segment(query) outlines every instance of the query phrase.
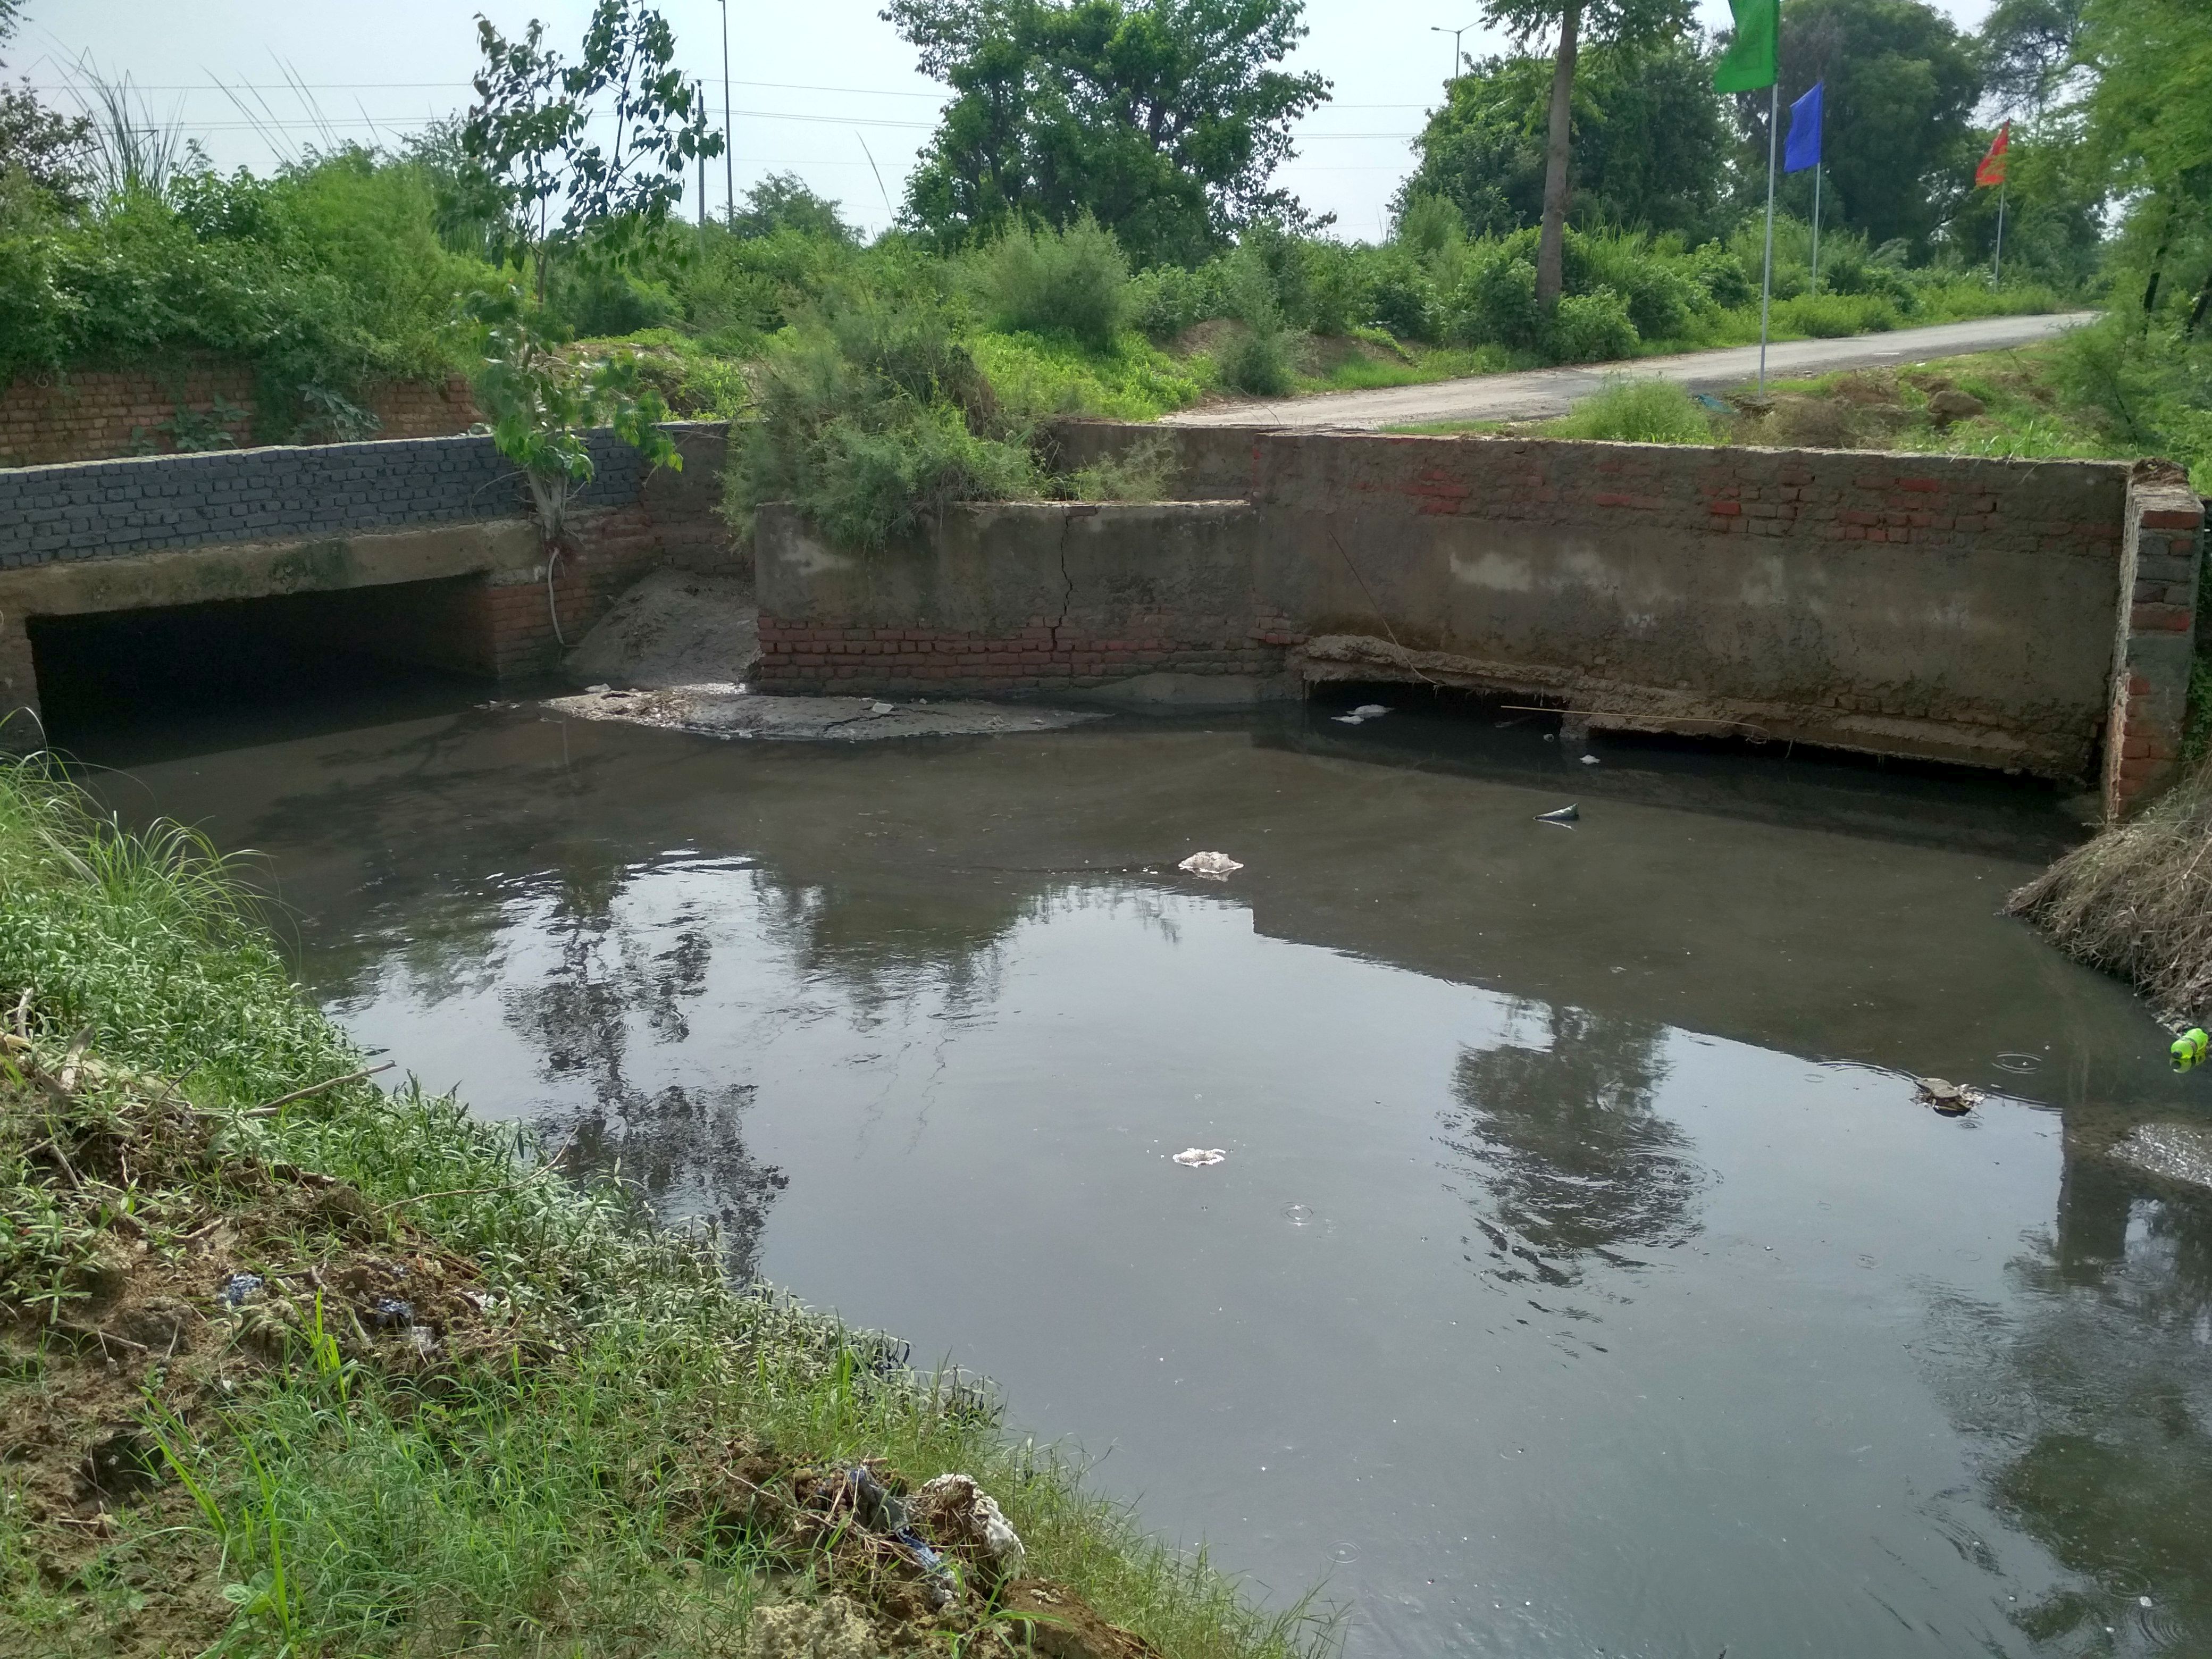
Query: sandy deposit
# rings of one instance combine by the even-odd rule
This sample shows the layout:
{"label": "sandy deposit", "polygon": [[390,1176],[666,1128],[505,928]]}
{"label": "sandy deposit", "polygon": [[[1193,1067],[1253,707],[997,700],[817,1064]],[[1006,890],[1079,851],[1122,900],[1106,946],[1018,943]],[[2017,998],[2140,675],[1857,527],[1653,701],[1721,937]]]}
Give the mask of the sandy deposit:
{"label": "sandy deposit", "polygon": [[646,688],[740,684],[749,677],[758,659],[757,611],[745,580],[664,569],[649,573],[628,589],[564,659],[564,672],[577,684]]}

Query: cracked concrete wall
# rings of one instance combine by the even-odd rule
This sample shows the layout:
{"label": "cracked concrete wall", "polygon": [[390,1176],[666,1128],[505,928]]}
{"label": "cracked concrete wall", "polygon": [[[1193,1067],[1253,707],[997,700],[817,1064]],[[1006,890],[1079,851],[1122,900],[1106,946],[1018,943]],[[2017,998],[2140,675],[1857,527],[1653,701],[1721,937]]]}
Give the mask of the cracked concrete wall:
{"label": "cracked concrete wall", "polygon": [[[903,683],[873,658],[963,658],[965,685],[1022,690],[1147,670],[1125,650],[1059,665],[1068,640],[1208,654],[1213,672],[1324,679],[1427,679],[1542,696],[1609,726],[1767,738],[2080,779],[2093,773],[2108,711],[2130,475],[2119,464],[1193,428],[1066,422],[1055,434],[1065,462],[1082,465],[1163,438],[1175,447],[1171,490],[1196,499],[1149,507],[990,506],[956,510],[918,544],[866,557],[823,549],[789,516],[763,515],[760,541],[763,647],[773,683],[789,690]],[[1063,538],[1076,556],[1073,599],[1052,596]]]}

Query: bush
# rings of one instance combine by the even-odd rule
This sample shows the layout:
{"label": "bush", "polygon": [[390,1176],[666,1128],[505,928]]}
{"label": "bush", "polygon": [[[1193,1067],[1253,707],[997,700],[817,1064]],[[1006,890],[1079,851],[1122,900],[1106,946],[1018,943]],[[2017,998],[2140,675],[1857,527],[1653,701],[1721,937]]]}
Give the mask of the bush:
{"label": "bush", "polygon": [[1127,264],[1115,237],[1087,214],[1064,230],[1012,229],[974,258],[973,273],[986,315],[993,326],[1008,331],[1066,335],[1096,350],[1109,350],[1133,313]]}
{"label": "bush", "polygon": [[1367,320],[1401,340],[1431,341],[1437,337],[1439,306],[1435,283],[1422,265],[1407,250],[1395,246],[1378,250],[1369,257]]}
{"label": "bush", "polygon": [[1640,340],[1625,301],[1609,287],[1601,286],[1589,294],[1563,296],[1552,319],[1547,343],[1549,355],[1559,362],[1586,362],[1613,360],[1632,355]]}
{"label": "bush", "polygon": [[1370,289],[1359,253],[1340,244],[1317,240],[1306,245],[1306,284],[1310,310],[1310,327],[1314,333],[1327,337],[1341,336],[1369,322]]}
{"label": "bush", "polygon": [[1471,255],[1466,272],[1449,306],[1447,336],[1455,343],[1472,345],[1495,343],[1516,350],[1534,349],[1543,337],[1543,318],[1536,301],[1536,271],[1532,262],[1495,246],[1486,252]]}
{"label": "bush", "polygon": [[1254,396],[1277,397],[1290,392],[1294,380],[1286,331],[1272,317],[1258,324],[1247,324],[1222,354],[1218,367],[1224,382],[1232,388]]}
{"label": "bush", "polygon": [[1131,279],[1128,293],[1133,324],[1155,342],[1170,343],[1199,322],[1227,314],[1218,261],[1194,270],[1170,264],[1146,270]]}
{"label": "bush", "polygon": [[760,415],[732,445],[725,484],[725,510],[740,532],[749,532],[757,507],[766,501],[789,500],[836,545],[872,550],[908,533],[951,501],[1015,498],[1042,493],[1026,429],[1002,416],[990,384],[957,340],[941,308],[911,301],[899,305],[872,298],[836,306],[779,339],[759,365]]}
{"label": "bush", "polygon": [[1592,441],[1668,444],[1710,444],[1715,436],[1707,416],[1684,386],[1667,380],[1612,377],[1600,392],[1576,404],[1568,416],[1546,424],[1547,435]]}
{"label": "bush", "polygon": [[1723,308],[1735,308],[1756,298],[1759,290],[1756,276],[1747,271],[1740,258],[1717,240],[1701,245],[1686,258],[1685,274],[1701,289],[1710,302]]}
{"label": "bush", "polygon": [[1802,295],[1774,304],[1771,320],[1776,330],[1798,331],[1820,338],[1842,337],[1865,332],[1887,331],[1897,326],[1899,319],[1894,304],[1884,296],[1826,294]]}
{"label": "bush", "polygon": [[1570,229],[1566,235],[1565,272],[1569,294],[1587,294],[1607,287],[1621,296],[1638,335],[1644,339],[1679,339],[1689,331],[1693,313],[1710,301],[1692,276],[1676,265],[1685,256],[1665,254],[1644,239],[1614,234],[1589,236]]}

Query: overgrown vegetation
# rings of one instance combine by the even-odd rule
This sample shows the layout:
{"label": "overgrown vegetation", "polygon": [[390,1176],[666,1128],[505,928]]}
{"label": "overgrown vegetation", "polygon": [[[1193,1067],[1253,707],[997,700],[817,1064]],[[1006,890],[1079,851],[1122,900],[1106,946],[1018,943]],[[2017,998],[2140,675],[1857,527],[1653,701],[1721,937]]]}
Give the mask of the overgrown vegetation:
{"label": "overgrown vegetation", "polygon": [[854,1503],[856,1468],[896,1492],[945,1471],[971,1474],[1002,1504],[1028,1549],[1024,1585],[1053,1579],[1172,1655],[1273,1659],[1315,1650],[1328,1632],[1301,1613],[1261,1617],[1196,1558],[1157,1549],[1046,1450],[1005,1434],[987,1392],[969,1380],[909,1372],[890,1344],[721,1279],[712,1239],[655,1231],[626,1188],[574,1183],[541,1149],[409,1086],[387,1098],[363,1077],[362,1057],[297,994],[230,869],[185,830],[122,835],[35,762],[0,770],[0,1650],[56,1656],[305,1653],[724,1656],[750,1650],[747,1630],[794,1618],[832,1623],[862,1652],[909,1644],[957,1653],[1020,1637],[1022,1596],[973,1546],[939,1530],[939,1575]]}

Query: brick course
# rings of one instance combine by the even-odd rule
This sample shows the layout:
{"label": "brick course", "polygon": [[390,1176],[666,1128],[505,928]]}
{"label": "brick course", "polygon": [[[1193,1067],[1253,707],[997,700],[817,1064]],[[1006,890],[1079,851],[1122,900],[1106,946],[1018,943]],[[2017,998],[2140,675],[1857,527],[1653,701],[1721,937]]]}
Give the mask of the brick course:
{"label": "brick course", "polygon": [[2155,797],[2178,775],[2190,680],[2199,624],[2199,576],[2204,552],[2205,506],[2186,486],[2140,473],[2130,493],[2122,568],[2124,610],[2117,628],[2113,683],[2105,744],[2103,787],[2107,820],[2123,818]]}
{"label": "brick course", "polygon": [[[172,451],[172,434],[161,429],[182,408],[204,420],[214,416],[219,403],[237,412],[222,423],[235,446],[252,445],[257,408],[253,371],[244,365],[203,361],[179,365],[170,370],[92,371],[22,377],[0,390],[0,468],[106,459]],[[465,433],[477,418],[467,380],[456,376],[440,383],[402,382],[375,387],[363,404],[379,420],[378,437],[396,440]]]}

